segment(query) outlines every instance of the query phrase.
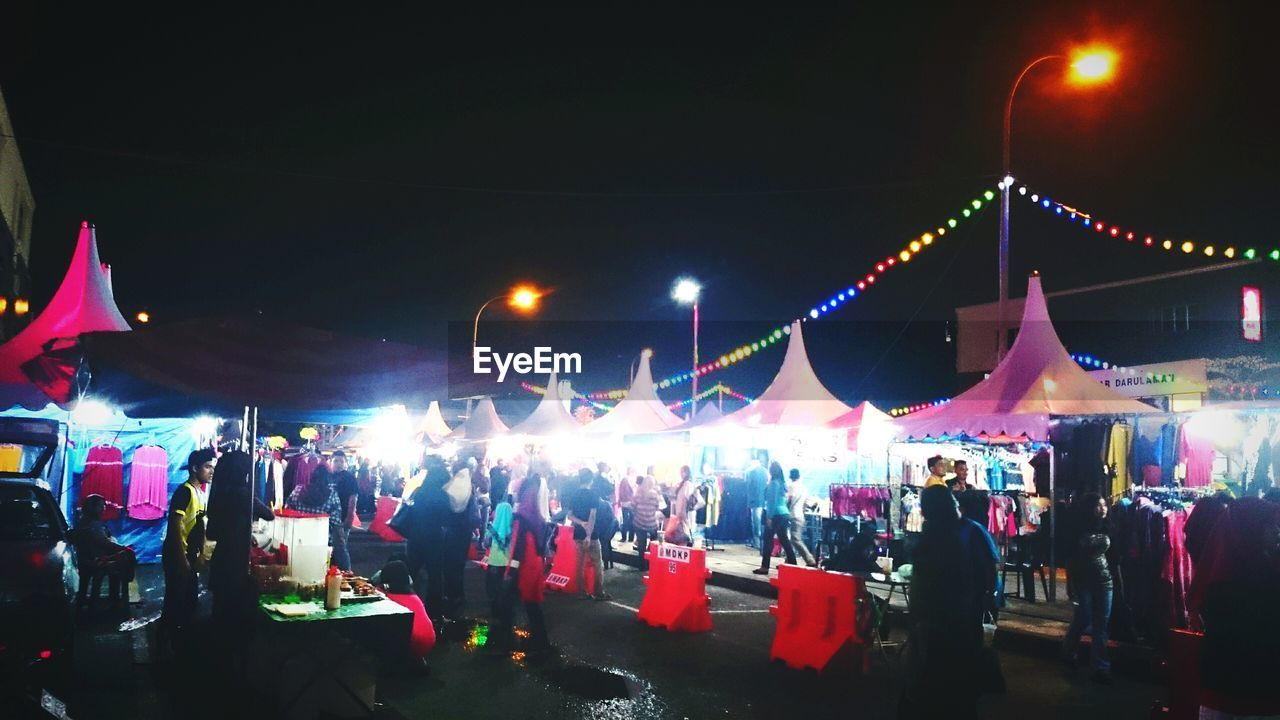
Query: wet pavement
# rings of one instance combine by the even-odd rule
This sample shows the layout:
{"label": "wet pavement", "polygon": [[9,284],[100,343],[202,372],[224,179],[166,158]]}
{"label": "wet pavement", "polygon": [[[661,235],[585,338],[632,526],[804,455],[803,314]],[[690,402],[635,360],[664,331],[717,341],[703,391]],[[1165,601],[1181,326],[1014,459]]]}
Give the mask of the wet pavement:
{"label": "wet pavement", "polygon": [[[796,672],[768,662],[774,624],[767,597],[711,586],[713,631],[697,635],[674,634],[639,623],[635,616],[645,589],[638,570],[619,564],[605,576],[613,601],[597,602],[549,592],[545,608],[551,638],[560,653],[539,663],[518,655],[498,655],[484,649],[486,604],[481,573],[475,567],[467,571],[467,620],[447,623],[429,660],[430,675],[408,672],[379,679],[377,717],[394,718],[746,718],[895,717],[900,675],[891,646],[888,657],[877,653],[868,676],[823,677],[811,672]],[[72,718],[171,718],[165,666],[151,663],[149,644],[154,626],[145,622],[158,610],[162,584],[155,569],[144,569],[140,582],[144,603],[121,615],[99,617],[83,629],[77,659],[76,687],[69,693]],[[1070,677],[1051,659],[1002,650],[1001,656],[1010,691],[983,699],[983,718],[1046,718],[1147,717],[1153,703],[1168,694],[1163,686],[1121,675],[1111,687],[1094,685],[1083,670]],[[386,544],[352,544],[356,570],[368,574],[396,549]],[[255,707],[256,716],[273,717],[267,708]],[[141,626],[122,631],[122,622]]]}

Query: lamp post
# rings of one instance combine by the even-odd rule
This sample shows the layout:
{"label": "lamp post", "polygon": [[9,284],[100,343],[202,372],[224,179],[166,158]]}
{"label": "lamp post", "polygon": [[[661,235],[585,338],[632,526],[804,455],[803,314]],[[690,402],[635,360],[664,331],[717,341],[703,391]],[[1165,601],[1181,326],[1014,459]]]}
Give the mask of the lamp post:
{"label": "lamp post", "polygon": [[475,316],[473,327],[473,359],[478,342],[478,323],[482,313],[489,305],[496,301],[505,299],[510,307],[520,312],[529,313],[535,310],[541,298],[546,293],[532,286],[522,285],[513,288],[509,293],[493,297],[480,306]]}
{"label": "lamp post", "polygon": [[[1010,197],[1014,178],[1011,173],[1011,136],[1013,103],[1020,84],[1032,69],[1044,62],[1068,59],[1063,54],[1050,54],[1034,59],[1023,68],[1012,84],[1006,99],[1003,116],[1002,153],[1002,171],[999,240],[999,290],[997,308],[997,362],[1004,357],[1007,347],[1007,339],[1005,318],[1008,299]],[[1070,67],[1072,83],[1080,85],[1096,84],[1108,80],[1113,72],[1115,55],[1111,50],[1093,48],[1074,53]]]}
{"label": "lamp post", "polygon": [[699,313],[698,300],[701,288],[700,284],[691,278],[682,278],[677,280],[673,287],[672,297],[679,305],[692,305],[692,318],[693,334],[691,390],[690,417],[696,414],[698,370],[698,341]]}

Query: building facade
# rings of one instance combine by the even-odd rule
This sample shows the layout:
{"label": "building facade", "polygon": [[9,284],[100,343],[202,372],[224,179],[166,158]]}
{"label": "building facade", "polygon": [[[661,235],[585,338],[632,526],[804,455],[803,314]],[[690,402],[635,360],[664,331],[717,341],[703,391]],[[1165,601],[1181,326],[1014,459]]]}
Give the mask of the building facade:
{"label": "building facade", "polygon": [[0,316],[0,337],[7,336],[6,330],[12,328],[12,320],[20,299],[25,303],[29,301],[30,279],[28,270],[35,203],[20,154],[13,125],[2,93],[0,93],[0,295],[3,312]]}
{"label": "building facade", "polygon": [[[1205,401],[1275,398],[1280,392],[1280,319],[1271,317],[1267,309],[1280,301],[1280,268],[1274,260],[1259,260],[1233,262],[1092,286],[1045,292],[1050,313],[1063,344],[1091,371],[1120,367],[1145,366],[1143,375],[1176,375],[1171,369],[1181,361],[1203,361]],[[996,303],[957,308],[957,372],[961,388],[970,386],[995,366],[997,355]],[[1021,316],[1023,301],[1010,300],[1007,315],[1014,327]],[[1181,382],[1168,385],[1181,393],[1189,392]],[[1147,382],[1156,393],[1161,382]],[[1192,365],[1180,365],[1184,373]]]}

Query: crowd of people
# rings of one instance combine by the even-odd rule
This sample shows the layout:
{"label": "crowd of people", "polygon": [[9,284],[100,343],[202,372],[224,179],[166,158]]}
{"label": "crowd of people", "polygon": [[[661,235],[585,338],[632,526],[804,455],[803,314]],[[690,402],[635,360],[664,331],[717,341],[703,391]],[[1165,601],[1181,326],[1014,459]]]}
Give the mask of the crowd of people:
{"label": "crowd of people", "polygon": [[[585,598],[612,600],[604,582],[619,538],[625,550],[643,554],[653,540],[692,546],[698,537],[696,514],[706,502],[688,465],[671,482],[661,483],[652,468],[615,475],[605,462],[563,478],[472,457],[448,463],[439,455],[426,455],[416,473],[402,483],[408,495],[399,528],[407,538],[405,553],[394,555],[375,577],[390,598],[415,612],[411,652],[420,660],[435,644],[435,628],[462,613],[467,559],[485,556],[490,648],[503,653],[515,648],[515,617],[522,608],[530,632],[523,650],[533,659],[553,652],[542,609],[546,574],[558,524],[572,526],[577,559],[576,582]],[[1000,607],[997,578],[1002,562],[994,540],[984,525],[966,516],[967,466],[956,460],[949,478],[944,458],[934,456],[920,501],[924,524],[911,556],[907,669],[901,705],[903,717],[976,717],[979,695],[1002,688],[1003,678],[989,641]],[[1187,597],[1196,627],[1204,631],[1202,679],[1208,717],[1276,713],[1280,704],[1266,674],[1280,662],[1280,618],[1270,605],[1280,594],[1280,491],[1236,500],[1224,493],[1201,498],[1185,524],[1186,546],[1195,574]],[[213,646],[233,669],[252,629],[257,595],[248,571],[253,520],[274,517],[249,487],[251,457],[243,451],[202,449],[189,454],[186,481],[172,494],[162,552],[165,592],[161,629],[162,645],[177,654],[194,652],[199,573],[205,573],[213,601]],[[1075,610],[1062,644],[1062,662],[1074,672],[1083,635],[1091,636],[1089,659],[1094,682],[1111,683],[1108,639],[1115,569],[1106,499],[1090,493],[1073,499],[1067,590]],[[817,564],[803,537],[806,498],[799,471],[753,461],[745,473],[753,533],[750,543],[762,556],[758,574],[769,574],[775,541],[787,563]],[[339,451],[290,493],[284,507],[328,516],[334,565],[350,568],[349,535],[365,488]],[[131,550],[115,542],[100,517],[101,498],[89,496],[77,526],[82,544],[107,576],[129,579],[135,563]]]}

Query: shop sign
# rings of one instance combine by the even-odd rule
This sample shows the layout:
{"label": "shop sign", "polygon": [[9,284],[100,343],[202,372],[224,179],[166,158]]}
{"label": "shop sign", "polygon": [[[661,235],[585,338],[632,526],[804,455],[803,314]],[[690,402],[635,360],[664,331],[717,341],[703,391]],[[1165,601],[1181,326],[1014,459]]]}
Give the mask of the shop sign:
{"label": "shop sign", "polygon": [[1089,371],[1089,375],[1106,386],[1124,395],[1135,398],[1200,393],[1207,393],[1207,361],[1203,359],[1190,360]]}
{"label": "shop sign", "polygon": [[1247,341],[1258,342],[1262,341],[1262,301],[1260,288],[1245,285],[1242,289],[1242,303],[1241,310],[1243,338]]}
{"label": "shop sign", "polygon": [[664,544],[659,546],[658,559],[663,560],[669,560],[686,564],[690,563],[691,553],[691,549],[683,546],[671,545]]}

